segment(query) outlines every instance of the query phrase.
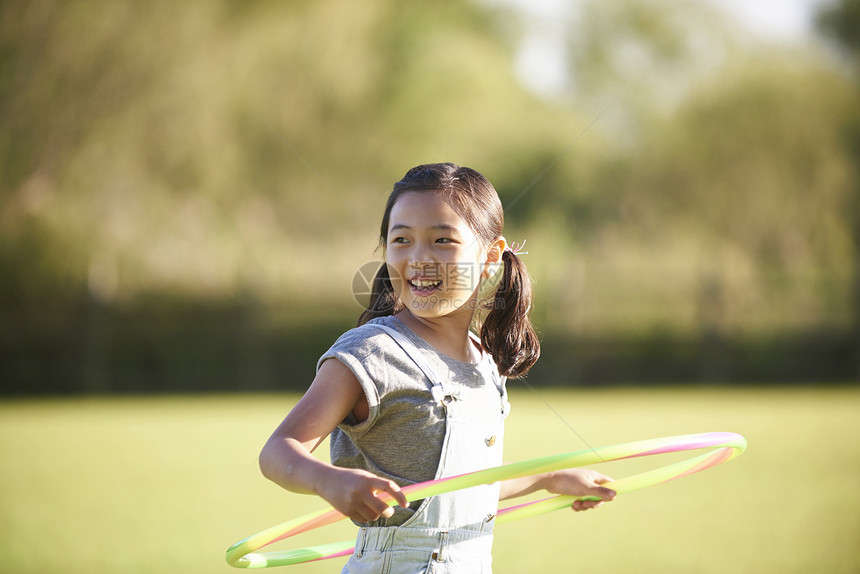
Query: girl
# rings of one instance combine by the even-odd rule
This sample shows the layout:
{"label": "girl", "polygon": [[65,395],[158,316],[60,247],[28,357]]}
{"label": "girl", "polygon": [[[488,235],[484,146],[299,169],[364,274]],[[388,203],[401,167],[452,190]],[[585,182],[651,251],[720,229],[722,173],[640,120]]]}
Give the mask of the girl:
{"label": "girl", "polygon": [[[400,488],[408,484],[502,465],[503,422],[509,410],[505,380],[523,376],[540,356],[539,341],[529,321],[532,294],[530,280],[522,262],[502,237],[503,215],[501,202],[493,186],[477,171],[448,163],[416,166],[396,184],[387,202],[379,234],[386,261],[375,278],[369,308],[361,315],[356,328],[344,334],[319,360],[316,376],[309,389],[268,440],[259,457],[264,476],[290,491],[315,493],[360,526],[355,550],[342,572],[357,573],[490,572],[492,531],[498,501],[544,489],[553,493],[596,496],[610,501],[616,493],[600,485],[612,479],[591,470],[572,469],[505,481],[441,495],[408,504]],[[331,465],[310,454],[331,433]],[[602,501],[576,501],[574,511],[598,507]],[[399,506],[388,506],[380,497],[389,494]]]}

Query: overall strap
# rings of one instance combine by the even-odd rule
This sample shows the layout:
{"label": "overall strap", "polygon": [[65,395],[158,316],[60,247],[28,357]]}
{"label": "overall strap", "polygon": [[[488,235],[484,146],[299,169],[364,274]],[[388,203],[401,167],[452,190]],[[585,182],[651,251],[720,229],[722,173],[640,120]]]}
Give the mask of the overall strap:
{"label": "overall strap", "polygon": [[453,394],[446,392],[444,380],[436,374],[411,340],[401,332],[397,330],[387,326],[375,323],[370,323],[365,325],[379,328],[391,337],[412,360],[425,375],[430,380],[431,386],[430,390],[434,400],[444,406],[446,403],[455,398]]}

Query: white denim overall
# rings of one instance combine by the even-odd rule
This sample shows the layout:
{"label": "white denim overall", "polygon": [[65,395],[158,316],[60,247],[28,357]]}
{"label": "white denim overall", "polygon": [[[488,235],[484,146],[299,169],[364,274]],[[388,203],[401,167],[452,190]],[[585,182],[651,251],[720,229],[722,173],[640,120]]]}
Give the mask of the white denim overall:
{"label": "white denim overall", "polygon": [[[491,572],[492,531],[499,498],[499,482],[430,497],[424,500],[414,514],[401,526],[361,528],[357,537],[355,550],[341,574],[446,574],[450,573],[479,574]],[[427,376],[433,399],[444,405],[446,421],[445,437],[435,478],[449,477],[502,464],[503,423],[509,409],[503,382],[498,375],[480,390],[462,388],[438,377],[411,341],[398,331],[381,325],[376,325],[391,336]]]}

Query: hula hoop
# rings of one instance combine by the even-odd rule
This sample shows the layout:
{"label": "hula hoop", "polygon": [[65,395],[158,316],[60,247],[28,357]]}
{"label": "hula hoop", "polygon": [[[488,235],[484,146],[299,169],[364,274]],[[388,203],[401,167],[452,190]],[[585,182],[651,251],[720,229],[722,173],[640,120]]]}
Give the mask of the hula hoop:
{"label": "hula hoop", "polygon": [[[693,474],[733,459],[743,453],[747,445],[743,436],[729,432],[710,432],[653,439],[619,444],[543,457],[407,486],[402,489],[407,501],[413,501],[444,493],[507,479],[518,478],[555,470],[666,453],[711,448],[715,450],[649,471],[603,484],[620,494],[630,492]],[[353,551],[353,540],[284,551],[256,554],[256,549],[346,518],[343,514],[331,508],[302,516],[267,529],[235,543],[226,551],[226,561],[232,566],[239,568],[259,568],[289,565],[350,555]],[[596,497],[561,495],[501,509],[497,514],[497,524],[542,514],[570,506],[575,500],[600,500]],[[394,500],[386,495],[391,506]]]}

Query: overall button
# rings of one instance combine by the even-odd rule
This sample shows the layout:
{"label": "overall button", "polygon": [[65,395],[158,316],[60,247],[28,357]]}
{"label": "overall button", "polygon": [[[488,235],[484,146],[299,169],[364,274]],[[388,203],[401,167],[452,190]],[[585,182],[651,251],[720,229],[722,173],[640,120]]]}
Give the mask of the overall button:
{"label": "overall button", "polygon": [[496,437],[494,434],[493,436],[486,438],[485,437],[485,442],[488,447],[492,447],[495,443],[496,441]]}

